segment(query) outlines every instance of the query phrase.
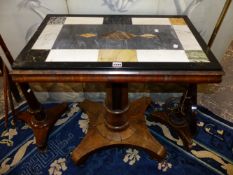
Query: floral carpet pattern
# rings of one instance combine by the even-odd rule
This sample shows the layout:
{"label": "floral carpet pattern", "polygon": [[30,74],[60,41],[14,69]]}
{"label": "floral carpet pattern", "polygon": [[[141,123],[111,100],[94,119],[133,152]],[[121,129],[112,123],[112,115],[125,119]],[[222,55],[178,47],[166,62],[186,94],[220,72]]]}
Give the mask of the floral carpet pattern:
{"label": "floral carpet pattern", "polygon": [[[18,121],[15,127],[12,122],[7,130],[4,130],[4,122],[0,119],[0,174],[13,175],[67,175],[73,174],[80,175],[133,175],[145,174],[152,175],[159,174],[180,175],[191,174],[189,175],[204,174],[213,175],[218,174],[222,175],[226,174],[233,175],[233,124],[223,120],[206,109],[202,107],[198,107],[197,114],[197,122],[198,132],[193,141],[193,146],[190,151],[186,151],[183,147],[181,139],[166,126],[159,123],[155,123],[151,118],[150,113],[155,110],[162,110],[161,106],[155,104],[151,104],[145,113],[145,117],[148,128],[155,138],[159,140],[166,147],[168,154],[164,160],[160,162],[151,158],[145,151],[129,147],[125,148],[115,147],[99,151],[93,154],[81,165],[74,165],[71,159],[71,152],[77,146],[88,131],[88,116],[80,110],[77,103],[71,103],[68,110],[63,114],[56,124],[50,135],[47,149],[44,153],[37,150],[32,132],[30,128],[22,122]],[[26,110],[28,106],[22,103],[18,110]],[[54,104],[48,104],[44,107],[48,107]],[[12,116],[10,116],[10,122],[12,120]]]}

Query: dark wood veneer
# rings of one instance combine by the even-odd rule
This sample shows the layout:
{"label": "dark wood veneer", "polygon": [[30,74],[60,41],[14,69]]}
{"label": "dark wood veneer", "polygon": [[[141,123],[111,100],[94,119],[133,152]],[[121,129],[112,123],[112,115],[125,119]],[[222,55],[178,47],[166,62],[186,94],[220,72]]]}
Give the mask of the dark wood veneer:
{"label": "dark wood veneer", "polygon": [[[60,113],[66,108],[66,104],[62,104],[57,108],[45,111],[37,100],[28,85],[29,82],[85,82],[106,83],[106,100],[104,104],[96,103],[86,100],[79,105],[89,116],[90,122],[87,134],[78,147],[73,151],[72,156],[75,163],[80,163],[91,153],[101,148],[120,145],[133,146],[146,149],[153,157],[161,160],[166,156],[166,150],[162,145],[152,137],[147,128],[144,118],[144,113],[151,100],[150,98],[145,98],[139,99],[133,102],[129,102],[128,97],[128,83],[149,83],[170,83],[187,84],[189,85],[182,98],[180,107],[176,109],[174,115],[170,110],[160,113],[153,113],[152,117],[154,121],[159,121],[169,125],[181,136],[185,146],[189,148],[192,143],[192,136],[195,129],[195,119],[192,107],[196,105],[196,85],[200,83],[219,83],[224,73],[220,64],[190,21],[187,16],[133,16],[136,17],[183,18],[186,22],[209,59],[210,62],[202,63],[196,63],[192,62],[186,63],[161,62],[149,63],[135,62],[133,63],[125,62],[121,68],[113,68],[111,62],[84,62],[80,63],[76,62],[45,62],[41,59],[37,62],[33,62],[30,58],[26,57],[28,52],[36,41],[46,25],[50,17],[85,16],[101,16],[105,17],[103,25],[107,25],[117,20],[117,24],[123,21],[128,24],[131,23],[131,15],[120,16],[100,15],[48,15],[44,20],[32,38],[15,61],[11,74],[14,80],[20,83],[25,91],[24,93],[29,102],[30,111],[19,115],[19,118],[26,121],[32,127],[35,134],[38,147],[45,147],[48,130],[52,127]],[[182,117],[182,126],[179,122],[179,117]],[[50,51],[46,51],[42,54],[46,54]]]}
{"label": "dark wood veneer", "polygon": [[53,71],[46,70],[48,71],[14,71],[14,75],[13,77],[15,81],[22,82],[26,82],[24,81],[31,82],[142,82],[140,83],[147,82],[175,82],[180,83],[178,82],[189,83],[217,83],[221,82],[222,75],[224,74],[221,70],[220,72],[216,71],[203,72],[181,71],[160,71],[142,72],[126,71],[122,72],[116,71],[117,72],[111,71],[71,71],[61,71],[57,70]]}

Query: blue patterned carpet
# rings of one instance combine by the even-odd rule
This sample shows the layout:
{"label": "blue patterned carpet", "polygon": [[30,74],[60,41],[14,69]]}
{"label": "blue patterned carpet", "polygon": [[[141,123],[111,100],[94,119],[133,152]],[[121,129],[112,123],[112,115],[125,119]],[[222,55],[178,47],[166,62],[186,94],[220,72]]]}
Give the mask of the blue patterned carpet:
{"label": "blue patterned carpet", "polygon": [[[180,139],[164,125],[149,120],[149,113],[155,108],[159,108],[157,105],[151,104],[146,113],[146,117],[148,127],[155,138],[165,145],[168,152],[167,158],[161,162],[151,159],[149,155],[142,150],[131,148],[113,148],[99,151],[89,157],[84,164],[77,166],[73,164],[70,155],[71,151],[79,144],[87,131],[88,125],[88,116],[80,111],[78,104],[69,104],[69,109],[60,119],[56,124],[49,138],[48,147],[46,152],[39,152],[36,147],[31,129],[23,123],[18,122],[16,127],[11,125],[8,130],[4,130],[4,125],[3,118],[0,122],[0,174],[17,175],[72,175],[70,174],[80,175],[140,175],[144,174],[149,175],[161,174],[178,175],[188,175],[206,174],[210,175],[217,174],[224,174],[233,175],[233,124],[222,120],[202,107],[198,107],[197,121],[198,133],[194,140],[192,149],[188,152],[184,150]],[[25,110],[28,106],[24,104],[18,109]]]}

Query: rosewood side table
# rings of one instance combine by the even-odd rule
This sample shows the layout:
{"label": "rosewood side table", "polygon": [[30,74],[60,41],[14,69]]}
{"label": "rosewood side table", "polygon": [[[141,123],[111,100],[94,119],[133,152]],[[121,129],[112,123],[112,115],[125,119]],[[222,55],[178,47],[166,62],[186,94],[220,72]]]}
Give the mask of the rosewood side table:
{"label": "rosewood side table", "polygon": [[[89,115],[89,126],[87,134],[82,141],[72,153],[72,158],[75,163],[81,163],[90,154],[94,151],[111,146],[122,145],[129,145],[145,149],[156,159],[163,159],[166,154],[165,148],[151,135],[146,126],[144,117],[144,113],[151,100],[148,96],[129,103],[128,94],[128,83],[148,83],[152,82],[159,83],[183,83],[187,84],[187,89],[180,101],[180,104],[175,108],[167,103],[165,105],[165,112],[153,112],[152,119],[169,125],[178,132],[186,147],[190,147],[193,133],[195,129],[195,119],[192,111],[192,107],[196,102],[196,85],[199,83],[220,83],[223,72],[221,66],[194,27],[190,21],[186,16],[136,16],[58,15],[48,15],[30,41],[23,50],[14,63],[12,73],[13,79],[23,85],[32,82],[85,82],[106,83],[106,98],[103,104],[85,100],[79,106]],[[33,111],[39,111],[43,114],[40,105],[30,106]],[[40,118],[34,117],[37,123],[40,123]],[[29,91],[32,97],[34,92]]]}

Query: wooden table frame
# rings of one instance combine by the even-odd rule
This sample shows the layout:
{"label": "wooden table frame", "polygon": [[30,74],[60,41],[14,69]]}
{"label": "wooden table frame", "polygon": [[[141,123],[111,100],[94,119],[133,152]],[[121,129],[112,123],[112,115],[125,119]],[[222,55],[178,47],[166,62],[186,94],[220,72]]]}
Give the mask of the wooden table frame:
{"label": "wooden table frame", "polygon": [[[86,100],[80,104],[81,108],[88,114],[90,120],[88,133],[77,148],[73,151],[72,156],[75,163],[81,163],[90,153],[101,148],[118,145],[129,145],[145,149],[156,159],[164,159],[166,152],[164,146],[154,139],[147,129],[144,117],[144,113],[151,100],[150,98],[142,98],[130,103],[128,99],[128,83],[175,83],[188,84],[187,89],[181,99],[181,105],[172,112],[168,110],[162,113],[153,113],[152,116],[155,120],[169,125],[178,132],[187,148],[191,146],[191,140],[194,129],[190,128],[190,120],[193,116],[191,107],[196,104],[196,94],[197,92],[196,85],[202,83],[220,83],[223,73],[222,68],[210,50],[206,45],[187,17],[183,16],[190,27],[200,44],[212,64],[206,63],[202,64],[198,63],[176,63],[172,64],[166,63],[156,63],[152,64],[148,63],[127,63],[121,68],[113,68],[110,63],[82,63],[83,68],[78,64],[69,64],[69,69],[63,67],[62,63],[43,63],[43,62],[27,65],[27,61],[23,63],[23,54],[18,57],[11,73],[14,81],[18,82],[25,89],[24,93],[29,103],[29,111],[18,116],[31,125],[37,139],[37,145],[42,148],[46,145],[46,141],[48,130],[52,127],[60,113],[66,108],[66,104],[61,104],[60,110],[55,109],[45,111],[35,97],[27,83],[39,82],[43,83],[48,82],[61,82],[106,83],[106,98],[103,104],[96,103]],[[38,37],[51,16],[52,15],[48,15],[29,43],[22,52],[29,50]],[[176,118],[183,118],[177,124]],[[50,115],[55,117],[48,117],[48,113],[53,115]],[[66,16],[64,15],[54,15],[57,16]],[[169,17],[178,17],[176,16],[166,16]],[[110,16],[103,16],[108,18]],[[40,69],[38,65],[41,65]]]}
{"label": "wooden table frame", "polygon": [[[159,160],[163,159],[166,155],[166,151],[164,147],[153,138],[146,127],[144,116],[144,112],[151,101],[150,98],[143,98],[129,104],[128,101],[128,89],[127,87],[129,82],[135,82],[146,83],[150,82],[159,83],[184,83],[189,84],[190,89],[187,91],[192,101],[185,102],[186,108],[190,110],[192,105],[196,105],[196,85],[202,83],[219,83],[224,72],[211,71],[203,74],[199,72],[177,71],[157,72],[150,73],[138,71],[140,72],[112,71],[92,71],[94,72],[86,71],[42,71],[23,71],[15,70],[13,73],[13,79],[21,84],[25,84],[25,82],[88,82],[99,83],[108,82],[107,91],[107,97],[104,105],[88,101],[85,101],[79,105],[88,114],[90,119],[89,130],[87,134],[79,146],[73,151],[72,156],[73,161],[77,164],[81,163],[93,152],[101,148],[105,148],[111,146],[122,145],[126,146],[129,145],[145,149],[155,158]],[[153,120],[166,124],[172,127],[179,135],[181,137],[186,148],[190,148],[192,144],[192,140],[193,132],[189,122],[190,116],[184,115],[181,114],[185,119],[181,126],[171,121],[169,115],[166,113],[155,113],[153,115]],[[46,140],[44,136],[39,138],[37,145],[43,148],[46,144]],[[31,109],[35,111],[41,111],[40,105],[37,105]],[[33,101],[37,101],[31,91],[29,97],[33,97]],[[138,138],[146,139],[148,144],[141,140],[139,142]],[[115,102],[121,102],[115,108],[113,108]],[[132,117],[136,115],[132,111],[136,111],[138,112],[134,120]],[[115,91],[118,95],[113,95]],[[185,111],[186,115],[190,111]],[[95,115],[101,113],[105,115]],[[100,118],[97,122],[96,118]],[[141,123],[139,126],[136,124]],[[97,106],[94,109],[93,106]]]}

